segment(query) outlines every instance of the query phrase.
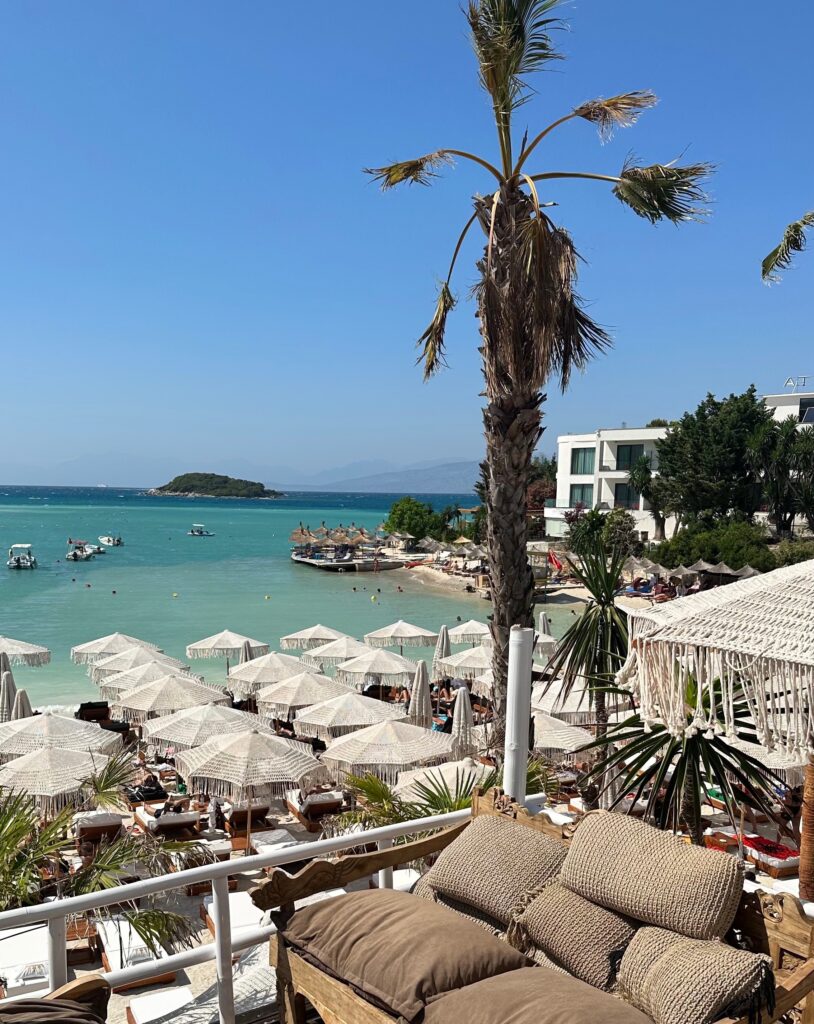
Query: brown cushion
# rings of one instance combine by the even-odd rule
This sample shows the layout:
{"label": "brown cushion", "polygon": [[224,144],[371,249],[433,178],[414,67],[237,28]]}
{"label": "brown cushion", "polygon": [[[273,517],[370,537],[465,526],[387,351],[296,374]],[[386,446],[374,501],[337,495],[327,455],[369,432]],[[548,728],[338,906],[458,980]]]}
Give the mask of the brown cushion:
{"label": "brown cushion", "polygon": [[103,1024],[104,1019],[96,1014],[87,1005],[68,999],[59,999],[47,1000],[40,998],[27,998],[8,1002],[4,999],[0,1006],[0,1024]]}
{"label": "brown cushion", "polygon": [[560,873],[560,879],[568,888],[589,900],[642,922],[700,939],[723,938],[733,921],[742,894],[744,866],[730,854],[689,845],[671,833],[661,831],[625,814],[599,811],[587,814],[576,830]]}
{"label": "brown cushion", "polygon": [[648,1015],[655,1024],[707,1024],[723,1016],[738,1017],[762,1006],[771,1009],[773,1005],[774,979],[770,959],[764,955],[736,949],[720,942],[690,939],[660,928],[642,927],[632,940],[622,960],[619,972],[619,994]]}
{"label": "brown cushion", "polygon": [[516,918],[510,932],[510,941],[531,956],[533,946],[578,979],[600,989],[609,990],[613,985],[619,961],[635,932],[635,924],[621,915],[591,903],[555,881],[542,890]]}
{"label": "brown cushion", "polygon": [[597,990],[567,975],[540,966],[512,972],[480,982],[443,996],[427,1007],[423,1024],[652,1024],[643,1013],[610,995]]}
{"label": "brown cushion", "polygon": [[373,1001],[409,1021],[415,1020],[428,1002],[449,990],[528,965],[528,960],[509,945],[451,911],[409,894],[382,889],[356,892],[326,900],[297,911],[280,931],[286,943],[304,952],[334,976],[347,982]]}
{"label": "brown cushion", "polygon": [[427,875],[427,882],[437,892],[456,901],[468,904],[506,925],[524,894],[543,885],[558,872],[566,853],[565,845],[537,831],[506,818],[484,815],[475,818],[463,834],[445,849]]}

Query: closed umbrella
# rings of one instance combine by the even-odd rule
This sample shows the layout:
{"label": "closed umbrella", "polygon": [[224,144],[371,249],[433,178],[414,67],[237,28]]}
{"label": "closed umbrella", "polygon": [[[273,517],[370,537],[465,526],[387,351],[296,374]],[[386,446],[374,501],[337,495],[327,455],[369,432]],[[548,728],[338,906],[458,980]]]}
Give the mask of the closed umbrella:
{"label": "closed umbrella", "polygon": [[411,689],[411,693],[409,706],[408,719],[412,724],[426,728],[431,727],[433,717],[432,700],[430,690],[429,678],[426,664],[422,659],[417,665]]}
{"label": "closed umbrella", "polygon": [[398,646],[401,654],[404,646],[415,647],[423,647],[434,646],[438,639],[438,634],[402,620],[398,621],[375,631],[365,634],[365,642],[370,646],[376,648],[384,648]]}
{"label": "closed umbrella", "polygon": [[90,664],[136,647],[143,648],[154,651],[160,651],[159,647],[151,643],[122,633],[118,632],[72,647],[70,652],[71,660],[78,664]]}
{"label": "closed umbrella", "polygon": [[19,689],[16,694],[10,720],[15,721],[33,716],[33,710],[29,699],[25,689]]}
{"label": "closed umbrella", "polygon": [[244,664],[252,660],[254,656],[253,650],[250,641],[247,640],[243,642],[240,650],[239,659],[238,658],[239,664]]}
{"label": "closed umbrella", "polygon": [[448,676],[441,665],[442,660],[450,656],[451,652],[451,647],[448,627],[443,624],[440,628],[435,650],[433,657],[431,669],[431,679],[435,684]]}
{"label": "closed umbrella", "polygon": [[339,777],[349,774],[358,775],[372,774],[392,785],[396,782],[399,772],[407,768],[441,762],[450,758],[452,751],[452,738],[448,735],[419,727],[403,721],[389,721],[370,726],[333,741],[321,756],[322,761]]}
{"label": "closed umbrella", "polygon": [[317,624],[284,636],[280,640],[280,646],[283,651],[292,649],[307,650],[322,646],[334,640],[346,638],[347,634],[321,624]]}
{"label": "closed umbrella", "polygon": [[441,661],[441,666],[449,677],[465,679],[473,679],[492,667],[492,650],[482,645],[448,657]]}
{"label": "closed umbrella", "polygon": [[319,670],[324,669],[325,666],[335,666],[358,656],[369,652],[369,646],[351,637],[343,637],[313,649],[309,649],[303,656],[303,662]]}
{"label": "closed umbrella", "polygon": [[352,692],[352,688],[329,677],[313,672],[303,672],[261,689],[256,695],[258,712],[262,717],[283,720],[291,720],[297,711],[333,697]]}
{"label": "closed umbrella", "polygon": [[2,672],[0,679],[0,723],[10,721],[15,698],[17,691],[11,671]]}
{"label": "closed umbrella", "polygon": [[469,620],[448,630],[450,643],[457,644],[462,644],[467,643],[475,645],[483,643],[486,638],[490,637],[490,629],[486,624],[476,620]]}
{"label": "closed umbrella", "polygon": [[271,731],[257,716],[237,709],[212,703],[187,708],[144,722],[142,729],[143,738],[154,744],[164,755],[199,746],[214,737],[240,732],[244,733],[253,729],[262,732]]}
{"label": "closed umbrella", "polygon": [[299,658],[274,652],[270,652],[235,668],[227,676],[227,686],[237,696],[244,698],[252,697],[262,688],[303,672],[304,666]]}
{"label": "closed umbrella", "polygon": [[[168,673],[179,672],[178,668],[170,662],[153,660],[126,670],[110,674],[106,674],[98,680],[100,695],[104,700],[115,701],[120,693],[131,690],[146,683],[166,677]],[[202,677],[189,673],[184,666],[180,671],[194,681],[204,684],[206,680]]]}
{"label": "closed umbrella", "polygon": [[228,674],[229,660],[238,659],[244,644],[248,641],[253,658],[267,654],[269,650],[269,645],[227,629],[187,646],[186,651],[187,657],[191,659],[200,658],[214,658],[225,657]]}
{"label": "closed umbrella", "polygon": [[303,709],[296,713],[294,725],[298,736],[317,738],[327,743],[336,738],[383,721],[403,719],[407,716],[407,707],[403,704],[391,704],[365,696],[354,691],[349,692]]}
{"label": "closed umbrella", "polygon": [[86,785],[90,777],[106,766],[109,758],[98,753],[56,748],[49,748],[42,750],[37,750],[15,759],[0,767],[0,788],[26,793],[35,799],[38,808],[45,817],[51,817],[73,802],[76,796]]}
{"label": "closed umbrella", "polygon": [[550,619],[545,611],[540,611],[538,619],[538,632],[540,636],[552,636],[552,633]]}
{"label": "closed umbrella", "polygon": [[41,714],[18,720],[12,720],[0,725],[0,762],[8,761],[36,750],[58,748],[105,753],[111,753],[121,747],[121,737],[117,734],[103,729],[95,723],[84,722],[74,718],[47,711]]}
{"label": "closed umbrella", "polygon": [[341,681],[362,689],[369,684],[381,684],[393,686],[406,686],[411,682],[415,669],[415,663],[401,656],[382,649],[368,648],[366,653],[343,663],[337,666],[336,677]]}
{"label": "closed umbrella", "polygon": [[130,648],[117,654],[90,663],[90,675],[92,680],[98,684],[106,678],[131,669],[150,664],[158,663],[165,666],[166,672],[188,672],[188,667],[178,660],[155,650],[140,646]]}
{"label": "closed umbrella", "polygon": [[199,683],[185,674],[175,673],[120,693],[116,701],[116,711],[126,721],[137,723],[187,708],[210,703],[230,705],[230,698],[224,693],[210,686]]}
{"label": "closed umbrella", "polygon": [[0,635],[0,654],[5,654],[8,666],[15,665],[25,665],[37,667],[48,664],[51,659],[51,653],[47,648]]}
{"label": "closed umbrella", "polygon": [[480,763],[468,756],[460,760],[450,761],[431,767],[424,767],[400,772],[393,791],[403,800],[415,803],[425,803],[425,797],[422,793],[420,787],[432,788],[439,786],[446,786],[452,795],[470,792],[495,769],[491,766]]}
{"label": "closed umbrella", "polygon": [[460,758],[472,753],[477,749],[473,732],[474,722],[470,698],[468,689],[462,688],[457,691],[454,705],[452,726],[453,752],[455,757]]}

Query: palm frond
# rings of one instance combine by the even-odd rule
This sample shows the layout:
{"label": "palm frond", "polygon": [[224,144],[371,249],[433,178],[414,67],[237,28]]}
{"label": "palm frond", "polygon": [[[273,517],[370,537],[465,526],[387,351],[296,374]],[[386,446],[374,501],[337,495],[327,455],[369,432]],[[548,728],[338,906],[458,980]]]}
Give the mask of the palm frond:
{"label": "palm frond", "polygon": [[574,109],[574,114],[597,125],[600,136],[603,140],[609,139],[617,128],[628,127],[634,124],[638,117],[643,111],[656,105],[658,100],[655,94],[648,90],[641,90],[606,98],[597,98],[586,102]]}
{"label": "palm frond", "polygon": [[448,314],[456,306],[456,300],[451,291],[447,282],[443,282],[440,289],[433,318],[416,343],[422,350],[417,360],[424,368],[424,379],[427,380],[440,370],[442,366],[447,366],[444,355],[445,328]]}
{"label": "palm frond", "polygon": [[780,243],[763,259],[761,272],[763,280],[768,283],[777,282],[780,278],[780,272],[789,268],[792,264],[794,255],[804,251],[807,243],[806,232],[808,228],[814,225],[814,211],[809,211],[800,220],[790,223],[786,228]]}
{"label": "palm frond", "polygon": [[162,948],[170,947],[175,950],[182,948],[192,948],[197,934],[197,927],[192,919],[183,914],[156,908],[125,910],[124,917],[154,955],[158,955]]}
{"label": "palm frond", "polygon": [[645,167],[635,166],[628,163],[622,170],[619,182],[614,186],[613,193],[638,215],[654,223],[663,219],[676,223],[692,220],[702,220],[707,214],[708,197],[701,186],[712,172],[712,165],[704,163],[681,166],[672,163],[664,165],[658,164]]}
{"label": "palm frond", "polygon": [[87,784],[89,803],[95,807],[108,810],[126,809],[127,805],[121,788],[133,780],[135,773],[135,769],[132,762],[132,754],[126,750],[109,757],[108,762],[88,779]]}
{"label": "palm frond", "polygon": [[572,370],[584,371],[591,360],[612,346],[613,341],[610,335],[588,315],[582,305],[582,300],[576,293],[572,293],[562,307],[559,336],[559,344],[555,357],[555,363],[559,368],[560,387],[563,392],[567,389]]}
{"label": "palm frond", "polygon": [[405,182],[412,184],[419,184],[427,187],[434,178],[438,177],[437,169],[445,165],[450,165],[454,162],[446,151],[440,150],[415,159],[396,163],[386,166],[375,168],[365,168],[364,172],[372,177],[374,181],[378,182],[383,192]]}

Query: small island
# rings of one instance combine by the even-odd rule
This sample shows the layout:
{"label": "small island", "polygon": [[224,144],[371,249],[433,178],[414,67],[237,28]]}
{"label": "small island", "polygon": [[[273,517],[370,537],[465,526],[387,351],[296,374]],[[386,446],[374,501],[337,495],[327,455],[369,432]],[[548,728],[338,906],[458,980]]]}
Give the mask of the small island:
{"label": "small island", "polygon": [[265,487],[262,483],[211,473],[188,473],[177,476],[163,486],[150,489],[147,493],[151,495],[169,495],[185,497],[202,497],[272,499],[282,497],[282,493]]}

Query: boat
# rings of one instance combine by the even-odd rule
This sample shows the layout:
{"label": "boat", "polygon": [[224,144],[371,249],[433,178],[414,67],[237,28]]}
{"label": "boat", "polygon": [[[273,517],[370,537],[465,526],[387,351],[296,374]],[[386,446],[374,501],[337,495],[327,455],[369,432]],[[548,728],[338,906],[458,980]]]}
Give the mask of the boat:
{"label": "boat", "polygon": [[31,544],[14,544],[9,548],[7,564],[8,568],[17,570],[28,569],[33,569],[37,567],[37,560],[33,553]]}
{"label": "boat", "polygon": [[105,535],[98,538],[100,544],[106,547],[114,547],[123,546],[124,542],[121,536]]}
{"label": "boat", "polygon": [[81,546],[91,555],[101,554],[105,554],[106,552],[104,548],[90,542],[69,538],[68,543]]}
{"label": "boat", "polygon": [[187,533],[188,536],[203,537],[211,537],[215,534],[205,529],[204,524],[192,524],[191,528]]}
{"label": "boat", "polygon": [[84,540],[77,540],[69,538],[67,543],[73,547],[66,555],[66,560],[77,562],[91,560],[94,556],[94,552],[89,549],[89,545]]}

